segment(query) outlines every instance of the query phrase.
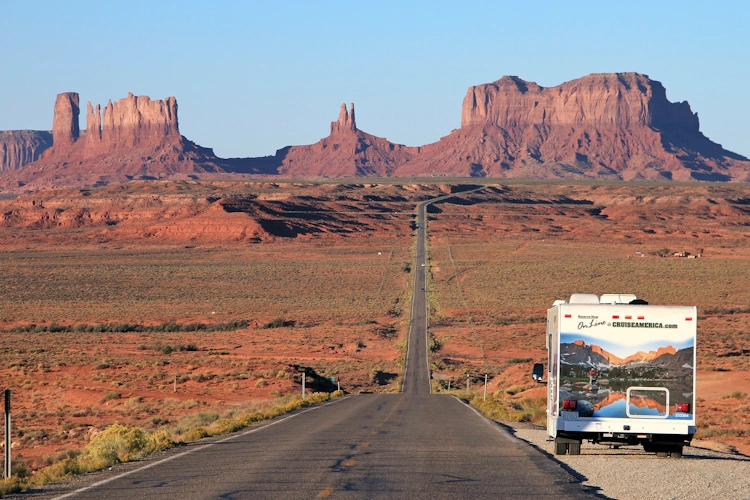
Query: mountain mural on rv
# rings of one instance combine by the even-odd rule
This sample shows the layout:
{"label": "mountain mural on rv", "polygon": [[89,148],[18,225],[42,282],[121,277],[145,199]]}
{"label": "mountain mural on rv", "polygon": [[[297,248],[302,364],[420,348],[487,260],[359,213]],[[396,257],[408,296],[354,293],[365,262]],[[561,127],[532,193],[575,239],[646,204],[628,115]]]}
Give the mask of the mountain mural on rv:
{"label": "mountain mural on rv", "polygon": [[639,351],[623,359],[613,355],[596,345],[590,345],[579,339],[569,343],[561,343],[560,349],[561,367],[568,365],[568,371],[585,373],[591,369],[602,370],[615,374],[621,370],[625,370],[642,377],[661,379],[666,378],[682,378],[691,374],[693,367],[693,346],[677,350],[671,345],[661,347],[656,350],[647,352]]}

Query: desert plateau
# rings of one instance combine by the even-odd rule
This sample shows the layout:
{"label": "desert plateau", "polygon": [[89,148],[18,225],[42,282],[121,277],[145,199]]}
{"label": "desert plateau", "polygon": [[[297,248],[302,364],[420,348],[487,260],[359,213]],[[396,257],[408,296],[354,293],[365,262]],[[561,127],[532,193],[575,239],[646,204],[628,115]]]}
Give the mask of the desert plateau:
{"label": "desert plateau", "polygon": [[467,380],[476,391],[487,373],[492,396],[504,404],[506,420],[539,422],[544,419],[545,390],[529,378],[532,363],[546,361],[543,316],[553,300],[580,291],[634,293],[654,304],[698,305],[698,433],[696,440],[750,454],[746,414],[750,389],[748,238],[750,192],[745,184],[585,181],[482,181],[468,184],[466,179],[442,184],[381,179],[376,182],[320,182],[141,181],[91,188],[33,192],[0,201],[0,257],[2,261],[0,339],[4,362],[0,372],[2,386],[13,389],[16,461],[33,471],[71,456],[113,422],[169,432],[174,439],[190,440],[197,427],[206,428],[245,409],[286,401],[300,392],[303,372],[310,391],[398,392],[410,313],[416,203],[448,193],[459,195],[428,208],[428,282],[430,354],[434,391],[462,388]]}

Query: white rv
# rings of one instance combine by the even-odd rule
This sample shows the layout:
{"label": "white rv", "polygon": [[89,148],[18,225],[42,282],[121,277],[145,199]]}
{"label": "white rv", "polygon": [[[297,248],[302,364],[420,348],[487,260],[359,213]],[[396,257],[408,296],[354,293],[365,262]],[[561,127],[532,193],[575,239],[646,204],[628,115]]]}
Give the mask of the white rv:
{"label": "white rv", "polygon": [[[548,435],[555,440],[555,454],[579,454],[582,440],[615,446],[641,444],[647,452],[653,452],[662,457],[681,457],[683,446],[689,445],[696,429],[695,406],[695,358],[697,311],[695,307],[649,305],[634,295],[612,294],[599,296],[592,294],[573,294],[569,301],[557,300],[547,313],[548,385],[547,424]],[[543,368],[535,365],[534,379],[542,378]]]}

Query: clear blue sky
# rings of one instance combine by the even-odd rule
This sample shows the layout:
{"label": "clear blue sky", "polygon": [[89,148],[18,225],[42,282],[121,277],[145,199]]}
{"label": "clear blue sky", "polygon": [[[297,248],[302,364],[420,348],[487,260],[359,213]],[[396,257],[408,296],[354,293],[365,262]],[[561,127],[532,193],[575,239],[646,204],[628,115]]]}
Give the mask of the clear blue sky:
{"label": "clear blue sky", "polygon": [[313,143],[326,136],[342,102],[355,102],[358,128],[398,143],[417,146],[435,141],[460,125],[460,105],[467,88],[512,74],[548,87],[591,73],[637,71],[663,83],[670,101],[689,101],[707,137],[742,155],[750,155],[750,2],[641,1],[631,2],[489,1],[485,2],[399,1],[194,2],[190,1],[0,1],[0,129],[50,129],[55,95],[67,91],[79,92],[84,110],[86,101],[103,104],[126,96],[128,92],[160,99],[173,95],[178,99],[181,133],[223,157],[268,155],[287,145]]}

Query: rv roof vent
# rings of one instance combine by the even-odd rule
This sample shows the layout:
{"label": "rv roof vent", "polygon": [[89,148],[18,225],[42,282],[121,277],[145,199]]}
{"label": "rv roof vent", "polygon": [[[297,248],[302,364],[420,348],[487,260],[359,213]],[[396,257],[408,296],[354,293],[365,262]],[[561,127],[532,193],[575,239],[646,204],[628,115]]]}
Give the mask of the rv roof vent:
{"label": "rv roof vent", "polygon": [[558,299],[553,302],[553,307],[559,305],[563,304],[567,304],[569,302],[566,300],[562,300]]}
{"label": "rv roof vent", "polygon": [[633,294],[603,294],[600,299],[600,303],[605,304],[630,304],[633,300],[637,300],[637,296]]}
{"label": "rv roof vent", "polygon": [[599,304],[600,302],[599,297],[595,294],[579,293],[571,295],[569,303],[574,304]]}

